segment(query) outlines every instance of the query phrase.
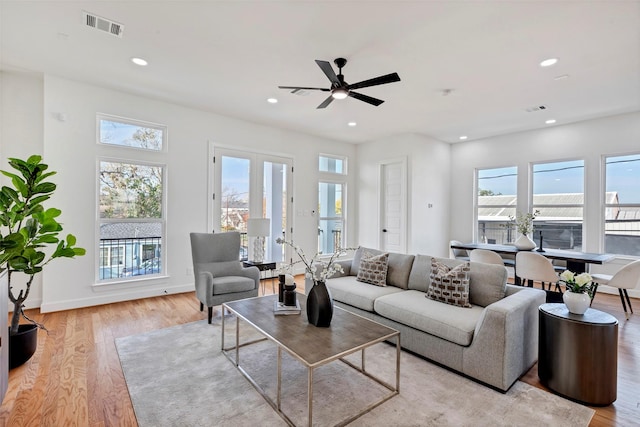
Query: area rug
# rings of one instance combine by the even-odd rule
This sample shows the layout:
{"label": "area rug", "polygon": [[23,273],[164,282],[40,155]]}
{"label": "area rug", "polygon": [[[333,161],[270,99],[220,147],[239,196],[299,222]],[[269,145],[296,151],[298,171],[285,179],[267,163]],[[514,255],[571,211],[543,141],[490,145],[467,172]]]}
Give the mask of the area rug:
{"label": "area rug", "polygon": [[[220,351],[221,330],[220,319],[212,325],[200,321],[117,339],[116,346],[139,426],[282,426],[287,425],[249,382]],[[350,424],[358,426],[587,426],[596,411],[518,381],[506,394],[495,391],[409,353],[401,352],[400,393]],[[313,424],[319,426],[333,425],[360,411],[389,391],[340,361],[321,366],[314,371]],[[300,363],[283,352],[282,407],[296,425],[307,425],[307,372]],[[276,346],[268,341],[240,348],[240,363],[273,400],[276,396]],[[395,346],[381,342],[366,351],[366,369],[390,383],[395,384]],[[241,322],[241,343],[259,334]],[[232,328],[225,335],[225,345],[233,344],[235,338]],[[348,356],[351,361],[359,363],[359,354]],[[226,329],[235,325],[231,318],[227,318]]]}

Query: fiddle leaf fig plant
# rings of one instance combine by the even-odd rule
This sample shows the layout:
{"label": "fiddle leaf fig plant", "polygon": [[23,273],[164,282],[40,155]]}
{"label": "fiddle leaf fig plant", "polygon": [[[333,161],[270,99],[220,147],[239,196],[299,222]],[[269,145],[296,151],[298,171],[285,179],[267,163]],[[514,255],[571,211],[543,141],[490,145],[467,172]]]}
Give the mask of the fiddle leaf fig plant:
{"label": "fiddle leaf fig plant", "polygon": [[[57,218],[61,215],[61,210],[53,208],[44,209],[43,202],[47,201],[56,189],[56,184],[46,180],[57,173],[52,171],[47,172],[48,165],[43,163],[40,155],[32,155],[26,161],[11,157],[8,163],[16,172],[0,171],[4,175],[10,179],[12,186],[3,186],[0,191],[0,272],[7,271],[9,299],[14,305],[10,328],[10,335],[15,335],[18,331],[19,322],[21,317],[45,330],[45,326],[27,317],[24,312],[24,303],[28,298],[35,275],[41,272],[48,263],[57,258],[72,258],[86,254],[84,249],[76,246],[76,238],[69,233],[64,239],[59,237],[64,228]],[[24,279],[23,286],[18,287],[14,282],[19,279]]]}

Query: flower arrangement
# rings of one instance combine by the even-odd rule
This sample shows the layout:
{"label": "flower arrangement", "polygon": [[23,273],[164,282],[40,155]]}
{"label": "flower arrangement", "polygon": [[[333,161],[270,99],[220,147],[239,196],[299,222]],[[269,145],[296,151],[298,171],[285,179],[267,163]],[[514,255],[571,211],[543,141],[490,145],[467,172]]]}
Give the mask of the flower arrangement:
{"label": "flower arrangement", "polygon": [[300,260],[289,264],[284,265],[279,269],[291,273],[294,265],[301,262],[305,265],[305,277],[312,279],[314,283],[318,281],[324,281],[337,273],[343,273],[342,266],[336,262],[338,258],[354,248],[336,248],[335,252],[330,256],[328,260],[320,260],[320,253],[316,253],[312,258],[308,258],[302,249],[291,241],[288,241],[281,238],[277,238],[275,243],[287,245],[294,249]]}
{"label": "flower arrangement", "polygon": [[523,235],[527,236],[533,232],[533,220],[540,214],[540,210],[536,210],[532,213],[528,213],[524,214],[520,212],[517,212],[515,217],[509,214],[509,216],[511,223],[504,225],[508,228],[511,224],[515,224],[517,231]]}
{"label": "flower arrangement", "polygon": [[591,298],[595,287],[592,281],[591,275],[585,272],[577,275],[573,272],[569,270],[565,270],[560,276],[560,282],[565,284],[567,292],[580,293],[587,293]]}

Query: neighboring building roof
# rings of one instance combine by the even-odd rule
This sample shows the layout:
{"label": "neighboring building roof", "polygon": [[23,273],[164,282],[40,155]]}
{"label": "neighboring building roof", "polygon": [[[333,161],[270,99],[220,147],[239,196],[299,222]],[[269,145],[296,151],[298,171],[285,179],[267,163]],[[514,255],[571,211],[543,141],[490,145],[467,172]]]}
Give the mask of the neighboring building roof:
{"label": "neighboring building roof", "polygon": [[144,238],[161,237],[161,223],[157,222],[122,222],[120,223],[105,223],[100,225],[100,239],[121,239]]}
{"label": "neighboring building roof", "polygon": [[[540,212],[539,218],[544,220],[567,221],[580,221],[583,217],[583,209],[579,207],[561,205],[582,205],[584,202],[584,193],[559,193],[557,194],[545,194],[535,195],[533,200],[535,205],[556,205],[551,208],[537,208]],[[513,195],[497,195],[495,196],[478,196],[478,217],[480,220],[493,221],[509,221],[509,215],[514,215],[517,197]],[[607,209],[607,219],[626,220],[640,220],[640,208],[627,208]],[[617,203],[618,199],[618,192],[607,192],[605,196],[605,202],[609,204]]]}

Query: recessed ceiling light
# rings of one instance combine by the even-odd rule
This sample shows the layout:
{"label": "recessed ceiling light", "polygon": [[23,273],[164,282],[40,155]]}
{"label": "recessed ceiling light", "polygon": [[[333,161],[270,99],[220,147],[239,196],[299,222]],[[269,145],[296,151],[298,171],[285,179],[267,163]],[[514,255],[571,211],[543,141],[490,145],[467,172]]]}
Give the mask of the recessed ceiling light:
{"label": "recessed ceiling light", "polygon": [[553,65],[557,63],[559,59],[555,58],[550,58],[542,61],[541,61],[539,65],[542,67],[548,67]]}
{"label": "recessed ceiling light", "polygon": [[135,64],[141,66],[147,66],[148,64],[149,63],[145,60],[141,58],[137,57],[134,57],[130,60]]}
{"label": "recessed ceiling light", "polygon": [[556,123],[556,120],[554,119],[548,119],[550,120],[546,120],[545,123],[548,124],[552,124]]}
{"label": "recessed ceiling light", "polygon": [[348,126],[353,127],[354,127],[358,124],[357,123],[352,121],[353,122],[348,122]]}
{"label": "recessed ceiling light", "polygon": [[462,136],[460,136],[459,139],[461,140],[465,140],[469,137],[464,135]]}
{"label": "recessed ceiling light", "polygon": [[267,102],[273,104],[275,104],[279,101],[275,98],[269,98],[268,97]]}

